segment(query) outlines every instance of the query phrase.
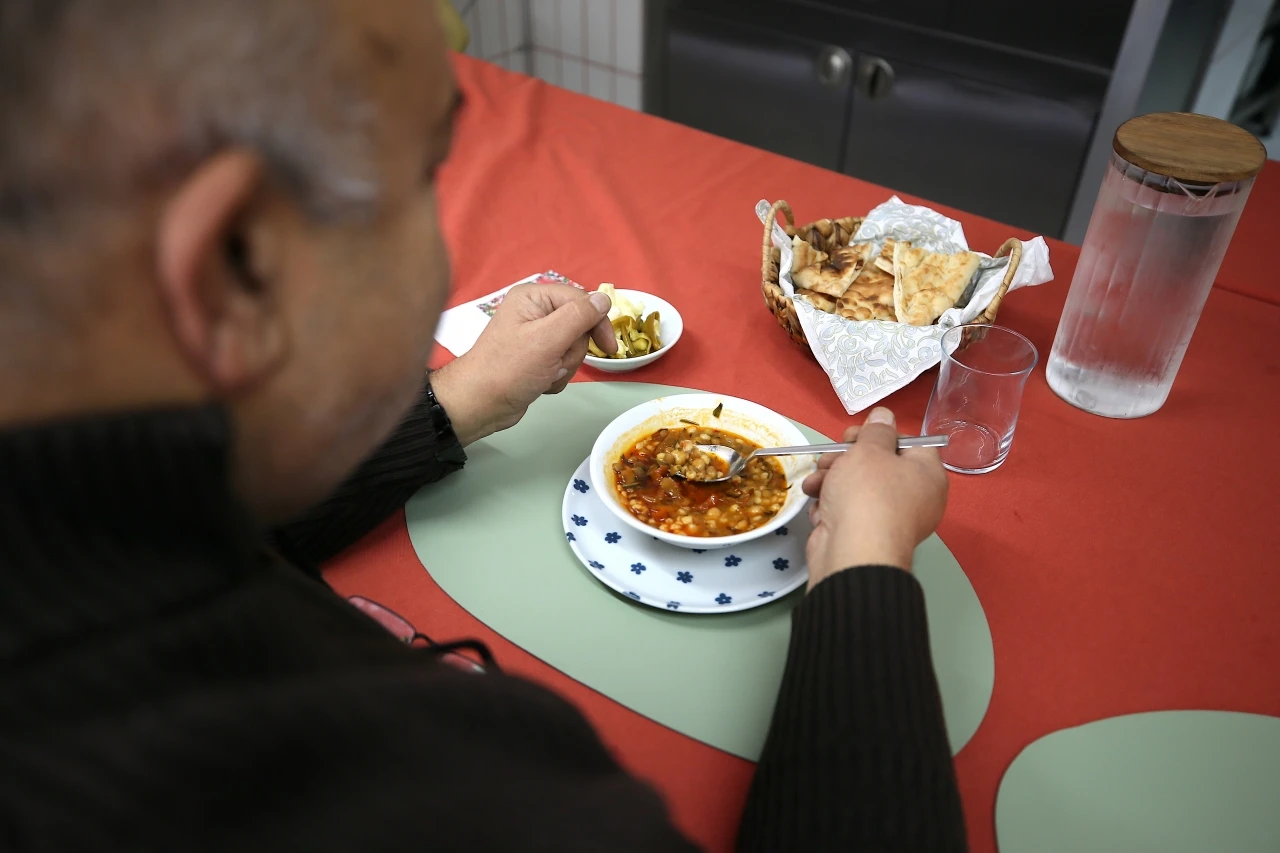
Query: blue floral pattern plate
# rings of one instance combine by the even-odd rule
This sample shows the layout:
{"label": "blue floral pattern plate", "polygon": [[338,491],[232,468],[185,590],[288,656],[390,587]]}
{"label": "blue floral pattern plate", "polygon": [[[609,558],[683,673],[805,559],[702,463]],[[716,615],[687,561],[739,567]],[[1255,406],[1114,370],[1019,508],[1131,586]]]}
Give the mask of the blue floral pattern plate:
{"label": "blue floral pattern plate", "polygon": [[561,513],[566,542],[583,565],[606,586],[644,605],[681,613],[724,613],[762,606],[802,586],[806,581],[805,546],[811,527],[804,511],[785,527],[752,541],[726,549],[692,550],[670,545],[626,527],[607,509],[590,484],[588,458],[577,468],[566,489]]}

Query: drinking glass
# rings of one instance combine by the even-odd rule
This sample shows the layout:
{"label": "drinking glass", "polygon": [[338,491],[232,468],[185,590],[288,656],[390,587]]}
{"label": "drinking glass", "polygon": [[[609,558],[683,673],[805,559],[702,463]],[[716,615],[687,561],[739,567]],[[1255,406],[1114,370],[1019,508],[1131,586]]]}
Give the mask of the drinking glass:
{"label": "drinking glass", "polygon": [[943,355],[937,381],[924,418],[922,434],[944,434],[950,437],[950,444],[939,451],[945,467],[954,472],[976,474],[989,472],[1000,466],[1007,457],[1014,435],[1025,382],[1038,361],[1038,351],[1027,338],[1007,328],[990,325],[961,325],[948,330],[941,339]]}

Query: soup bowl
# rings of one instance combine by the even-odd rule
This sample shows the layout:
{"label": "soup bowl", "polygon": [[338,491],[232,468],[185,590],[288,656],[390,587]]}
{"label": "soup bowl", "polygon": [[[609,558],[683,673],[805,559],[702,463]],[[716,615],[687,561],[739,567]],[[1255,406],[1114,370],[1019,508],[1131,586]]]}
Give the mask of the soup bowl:
{"label": "soup bowl", "polygon": [[696,536],[663,531],[631,514],[615,483],[614,464],[636,443],[662,429],[683,429],[691,425],[730,432],[763,447],[809,444],[802,432],[787,418],[755,403],[726,395],[692,393],[661,397],[632,408],[616,418],[601,432],[592,449],[590,467],[592,484],[608,509],[626,526],[667,543],[690,549],[714,549],[732,546],[771,534],[794,518],[809,501],[800,488],[803,478],[816,467],[812,456],[776,457],[786,477],[788,488],[785,500],[779,511],[763,525],[748,531],[719,536]]}

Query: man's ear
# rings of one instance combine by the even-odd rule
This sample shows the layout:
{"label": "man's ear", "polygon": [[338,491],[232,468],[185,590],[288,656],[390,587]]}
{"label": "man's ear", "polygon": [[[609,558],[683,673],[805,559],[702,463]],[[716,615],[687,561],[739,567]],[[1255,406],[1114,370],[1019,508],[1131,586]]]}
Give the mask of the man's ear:
{"label": "man's ear", "polygon": [[157,237],[158,278],[177,341],[187,357],[217,396],[231,396],[256,384],[274,372],[284,360],[289,341],[278,301],[281,271],[279,223],[273,224],[258,203],[265,178],[261,159],[246,150],[228,150],[207,160],[183,182],[161,215]]}

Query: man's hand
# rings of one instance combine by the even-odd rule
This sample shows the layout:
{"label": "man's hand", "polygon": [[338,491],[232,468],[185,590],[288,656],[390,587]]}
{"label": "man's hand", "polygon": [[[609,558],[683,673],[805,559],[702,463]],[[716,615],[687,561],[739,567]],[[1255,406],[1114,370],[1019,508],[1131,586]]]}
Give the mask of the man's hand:
{"label": "man's hand", "polygon": [[847,429],[843,440],[857,443],[847,453],[824,455],[817,471],[803,482],[803,491],[816,499],[809,511],[815,527],[808,544],[809,590],[830,575],[852,566],[874,564],[891,565],[910,570],[915,547],[937,528],[945,508],[949,481],[935,448],[914,448],[896,452],[898,434],[892,412],[883,407],[872,410],[864,426]]}
{"label": "man's hand", "polygon": [[606,353],[616,352],[616,339],[607,317],[611,300],[602,293],[588,294],[570,285],[521,285],[510,290],[472,350],[432,375],[432,388],[451,420],[462,444],[467,444],[517,423],[535,399],[545,393],[557,393],[564,389],[586,356],[589,336]]}

